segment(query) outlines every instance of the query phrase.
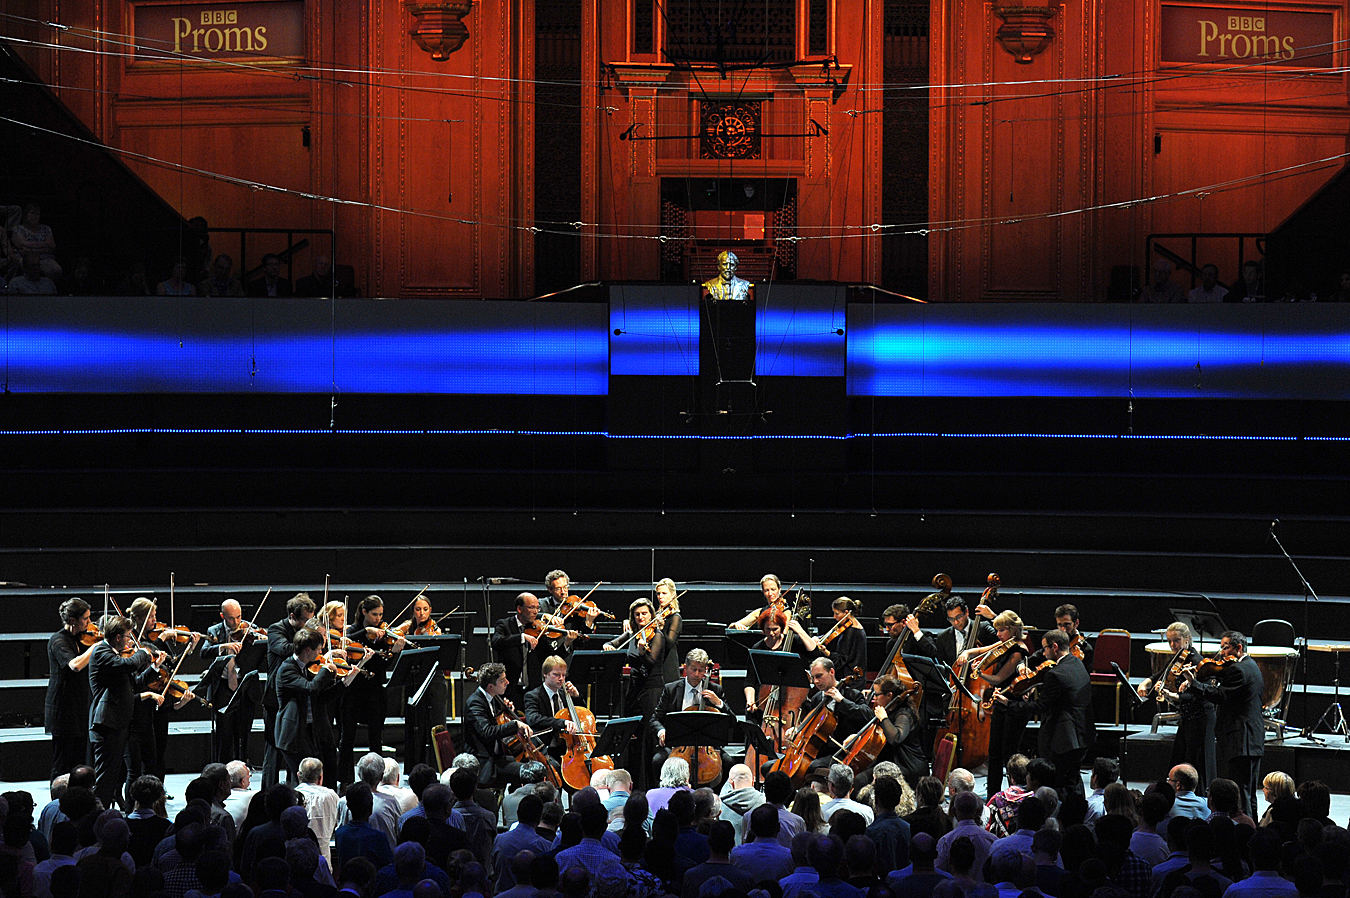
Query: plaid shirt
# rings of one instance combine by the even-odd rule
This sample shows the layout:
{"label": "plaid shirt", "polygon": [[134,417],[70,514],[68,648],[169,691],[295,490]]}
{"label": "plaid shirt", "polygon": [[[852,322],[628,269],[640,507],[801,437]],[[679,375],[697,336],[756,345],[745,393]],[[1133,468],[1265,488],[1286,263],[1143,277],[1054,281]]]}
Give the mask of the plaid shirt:
{"label": "plaid shirt", "polygon": [[1132,851],[1127,850],[1120,872],[1116,878],[1114,884],[1129,893],[1132,898],[1146,898],[1148,893],[1152,874],[1152,869],[1148,863],[1141,859]]}

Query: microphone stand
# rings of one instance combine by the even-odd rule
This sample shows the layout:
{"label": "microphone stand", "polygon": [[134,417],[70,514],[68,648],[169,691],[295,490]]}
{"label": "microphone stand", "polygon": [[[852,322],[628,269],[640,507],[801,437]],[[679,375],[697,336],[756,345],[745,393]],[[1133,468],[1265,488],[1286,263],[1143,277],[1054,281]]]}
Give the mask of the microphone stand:
{"label": "microphone stand", "polygon": [[[1302,585],[1304,592],[1304,640],[1302,656],[1303,668],[1302,699],[1303,697],[1305,719],[1311,719],[1308,701],[1310,618],[1310,600],[1315,599],[1320,601],[1315,592],[1281,542],[1275,530],[1279,522],[1277,518],[1270,525],[1269,536],[1289,563]],[[1301,735],[1308,736],[1316,726],[1315,725],[1305,726]]]}

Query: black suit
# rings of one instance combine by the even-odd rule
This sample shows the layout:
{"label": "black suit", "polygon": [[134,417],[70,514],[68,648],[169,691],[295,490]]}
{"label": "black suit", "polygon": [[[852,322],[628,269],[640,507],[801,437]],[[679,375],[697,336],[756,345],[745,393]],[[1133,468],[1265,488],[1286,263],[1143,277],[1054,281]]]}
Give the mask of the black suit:
{"label": "black suit", "polygon": [[[843,701],[836,700],[832,711],[837,722],[832,738],[840,743],[859,731],[873,715],[862,692],[850,687],[838,687]],[[800,709],[798,720],[804,720],[831,699],[825,693],[813,689]],[[835,752],[830,752],[814,759],[808,769],[808,776],[824,778],[835,759]]]}
{"label": "black suit", "polygon": [[[341,728],[334,783],[355,783],[354,750],[358,723],[366,722],[369,750],[383,754],[383,739],[386,714],[386,699],[385,688],[390,660],[376,655],[366,662],[362,670],[370,671],[370,676],[358,675],[346,689],[340,706]],[[393,644],[382,637],[373,640],[367,635],[365,627],[359,624],[348,625],[346,633],[349,641],[368,649],[389,650]]]}
{"label": "black suit", "polygon": [[522,638],[522,627],[517,615],[512,614],[495,622],[491,645],[495,658],[505,666],[509,684],[506,696],[518,707],[523,705],[524,693],[542,683],[541,667],[544,659],[551,655],[561,655],[566,651],[561,640],[540,637],[534,649],[527,651],[527,645]]}
{"label": "black suit", "polygon": [[505,752],[503,741],[515,735],[520,727],[517,721],[509,720],[503,724],[498,724],[495,717],[506,709],[500,697],[490,699],[480,687],[474,691],[466,701],[466,718],[465,739],[467,748],[480,762],[480,783],[499,785],[516,780],[518,776],[519,764],[513,757]]}
{"label": "black suit", "polygon": [[[921,638],[907,640],[906,647],[910,653],[935,658],[950,666],[955,663],[957,655],[955,628],[949,627],[941,631],[935,636],[926,635]],[[997,642],[996,631],[989,622],[980,618],[976,632],[979,645],[988,646]],[[971,642],[968,638],[961,648],[966,649],[971,647]]]}
{"label": "black suit", "polygon": [[1037,700],[1010,702],[1009,709],[1023,714],[1040,713],[1041,719],[1038,740],[1038,755],[1053,760],[1060,783],[1056,784],[1072,793],[1084,794],[1079,764],[1089,744],[1089,728],[1091,716],[1091,686],[1088,671],[1076,657],[1066,654],[1054,666],[1045,671]]}
{"label": "black suit", "polygon": [[[556,757],[561,755],[561,736],[566,728],[566,721],[554,717],[555,711],[552,701],[545,686],[541,685],[525,694],[524,707],[526,721],[546,745],[550,753]],[[558,696],[562,708],[566,708],[566,699],[561,691]]]}
{"label": "black suit", "polygon": [[[269,293],[265,276],[251,281],[247,284],[246,292],[249,297],[268,297]],[[295,295],[291,280],[278,276],[275,285],[275,297],[290,297]]]}
{"label": "black suit", "polygon": [[262,783],[264,791],[279,782],[278,772],[281,758],[277,752],[275,730],[279,703],[277,689],[277,672],[282,663],[293,654],[292,641],[297,630],[287,617],[271,625],[267,631],[267,658],[268,678],[263,693],[265,750]]}
{"label": "black suit", "polygon": [[124,771],[124,753],[136,697],[135,675],[150,665],[150,655],[143,649],[128,657],[121,657],[105,639],[96,645],[89,664],[91,699],[89,722],[96,778],[95,793],[106,807],[112,807],[114,799],[118,798]]}
{"label": "black suit", "polygon": [[1264,723],[1262,712],[1263,677],[1254,658],[1245,654],[1240,661],[1225,665],[1217,684],[1194,682],[1187,688],[1217,706],[1215,729],[1217,763],[1220,775],[1237,783],[1243,794],[1247,812],[1253,815],[1255,808],[1255,793],[1261,757],[1264,753]]}
{"label": "black suit", "polygon": [[242,681],[248,672],[263,667],[267,643],[254,642],[238,656],[222,651],[222,647],[234,641],[223,620],[209,627],[199,647],[199,656],[210,664],[201,681],[202,696],[215,708],[213,744],[217,762],[226,763],[233,759],[247,760],[248,740],[257,711],[257,703],[243,694],[235,704],[235,711],[228,717],[219,717],[219,712],[229,705],[234,696],[234,690],[230,689],[227,669],[230,659],[234,660],[237,681]]}
{"label": "black suit", "polygon": [[74,671],[69,668],[70,661],[84,653],[85,649],[77,636],[63,628],[52,635],[48,642],[49,684],[46,695],[44,721],[46,732],[52,735],[53,749],[52,778],[70,772],[73,767],[87,763],[90,744],[89,729],[90,690],[88,669]]}
{"label": "black suit", "polygon": [[296,778],[299,761],[311,754],[316,741],[332,738],[332,724],[323,714],[316,699],[319,693],[333,686],[336,678],[332,671],[322,667],[312,679],[302,667],[297,657],[293,656],[279,665],[277,687],[281,706],[278,714],[275,735],[277,748],[288,771],[288,778]]}
{"label": "black suit", "polygon": [[[652,757],[653,781],[659,781],[659,770],[669,756],[671,750],[660,745],[658,735],[665,727],[666,714],[683,711],[688,706],[687,701],[688,684],[686,679],[682,677],[664,685],[649,723],[651,739],[655,751]],[[735,715],[727,703],[722,689],[720,685],[709,682],[707,688],[722,700],[722,706],[718,708],[705,701],[707,710],[727,715],[734,723]],[[729,769],[729,764],[724,754],[722,761],[723,770]]]}

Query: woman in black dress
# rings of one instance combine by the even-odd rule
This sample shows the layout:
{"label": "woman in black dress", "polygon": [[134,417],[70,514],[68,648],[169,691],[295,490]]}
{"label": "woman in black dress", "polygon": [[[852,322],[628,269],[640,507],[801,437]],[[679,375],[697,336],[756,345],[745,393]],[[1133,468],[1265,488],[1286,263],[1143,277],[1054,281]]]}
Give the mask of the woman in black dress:
{"label": "woman in black dress", "polygon": [[[628,624],[630,632],[615,638],[604,646],[605,650],[615,650],[625,646],[630,676],[623,706],[624,714],[630,716],[640,715],[645,719],[640,731],[641,744],[635,757],[647,759],[653,754],[650,729],[647,724],[655,711],[664,685],[666,658],[673,656],[672,613],[656,626],[648,627],[657,616],[651,600],[642,597],[630,605]],[[638,763],[630,772],[636,777],[646,778],[646,763]]]}
{"label": "woman in black dress", "polygon": [[[1177,733],[1172,745],[1171,765],[1186,763],[1194,766],[1199,776],[1199,784],[1194,791],[1204,796],[1206,783],[1217,776],[1216,747],[1214,732],[1216,717],[1216,706],[1189,691],[1179,693],[1172,691],[1180,682],[1173,682],[1169,690],[1165,671],[1164,684],[1158,691],[1160,698],[1173,706],[1179,714]],[[1165,635],[1173,654],[1184,649],[1176,664],[1197,666],[1203,657],[1191,644],[1192,637],[1188,626],[1180,621],[1168,625]],[[1148,678],[1138,688],[1138,695],[1147,698],[1156,685],[1154,678]]]}

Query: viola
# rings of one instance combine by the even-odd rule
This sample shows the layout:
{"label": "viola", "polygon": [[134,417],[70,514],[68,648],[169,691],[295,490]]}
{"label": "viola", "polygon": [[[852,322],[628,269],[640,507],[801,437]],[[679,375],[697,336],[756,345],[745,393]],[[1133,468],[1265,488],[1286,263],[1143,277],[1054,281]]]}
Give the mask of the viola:
{"label": "viola", "polygon": [[158,641],[164,643],[187,643],[192,641],[194,637],[198,639],[205,638],[203,634],[197,633],[184,626],[171,626],[158,622],[148,629],[143,638],[150,641]]}
{"label": "viola", "polygon": [[559,605],[555,615],[559,621],[564,621],[567,617],[579,614],[584,616],[593,611],[608,619],[613,620],[615,616],[600,609],[594,601],[589,600],[590,595],[604,583],[601,581],[583,596],[568,595]]}
{"label": "viola", "polygon": [[[995,691],[1005,693],[1011,698],[1019,698],[1025,695],[1044,681],[1049,670],[1056,666],[1058,659],[1045,661],[1033,668],[1022,667],[1014,678],[1002,688]],[[992,709],[993,699],[992,694],[981,702],[981,707],[986,710]]]}
{"label": "viola", "polygon": [[608,756],[593,756],[598,734],[594,715],[586,706],[576,707],[569,692],[564,690],[566,706],[555,714],[556,719],[572,721],[576,733],[563,732],[562,736],[567,748],[561,762],[563,781],[574,790],[580,790],[590,785],[591,777],[596,769],[614,769],[614,761]]}
{"label": "viola", "polygon": [[[182,680],[173,678],[170,672],[162,668],[156,668],[157,674],[155,679],[146,685],[149,691],[158,692],[174,702],[180,701],[191,691],[189,686]],[[201,702],[203,706],[209,710],[213,710],[213,705],[193,693],[193,698]]]}
{"label": "viola", "polygon": [[[688,763],[691,771],[691,785],[697,787],[709,784],[720,778],[722,771],[721,751],[714,746],[681,746],[672,749],[669,756],[681,758]],[[698,701],[682,710],[710,713],[722,713],[706,706],[702,692],[707,688],[711,678],[706,676],[704,682],[699,691]]]}

